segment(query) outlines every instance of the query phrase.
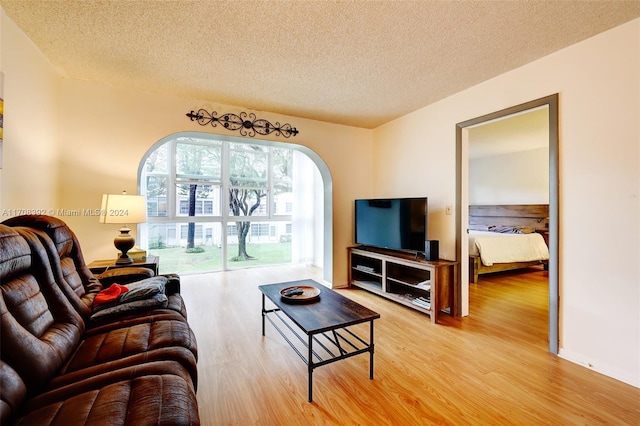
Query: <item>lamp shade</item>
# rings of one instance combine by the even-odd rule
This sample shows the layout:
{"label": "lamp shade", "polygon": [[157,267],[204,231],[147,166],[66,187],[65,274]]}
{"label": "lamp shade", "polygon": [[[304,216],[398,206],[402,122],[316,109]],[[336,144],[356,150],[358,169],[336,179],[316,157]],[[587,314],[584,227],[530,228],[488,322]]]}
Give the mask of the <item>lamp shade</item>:
{"label": "lamp shade", "polygon": [[139,195],[114,194],[103,194],[100,218],[101,223],[126,224],[145,223],[147,218],[146,197]]}

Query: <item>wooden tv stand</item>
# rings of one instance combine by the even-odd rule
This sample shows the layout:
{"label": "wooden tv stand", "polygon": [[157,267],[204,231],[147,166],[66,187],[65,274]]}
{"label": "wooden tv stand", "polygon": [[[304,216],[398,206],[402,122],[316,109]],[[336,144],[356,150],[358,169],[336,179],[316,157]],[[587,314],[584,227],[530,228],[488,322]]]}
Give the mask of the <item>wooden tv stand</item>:
{"label": "wooden tv stand", "polygon": [[[456,281],[456,262],[447,260],[429,261],[409,253],[368,247],[350,247],[348,251],[349,255],[349,285],[366,290],[414,309],[429,315],[432,323],[437,323],[438,317],[442,311],[453,313],[453,293]],[[418,305],[415,299],[419,298],[430,299],[430,306]]]}

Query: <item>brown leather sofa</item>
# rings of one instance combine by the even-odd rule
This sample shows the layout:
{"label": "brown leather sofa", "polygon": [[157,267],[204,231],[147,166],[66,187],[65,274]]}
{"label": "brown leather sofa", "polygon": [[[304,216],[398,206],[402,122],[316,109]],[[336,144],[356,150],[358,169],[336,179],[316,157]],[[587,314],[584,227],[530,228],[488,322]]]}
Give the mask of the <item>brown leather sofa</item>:
{"label": "brown leather sofa", "polygon": [[[179,292],[179,276],[146,278],[164,283],[163,305],[116,312],[97,321],[93,321],[94,299],[108,284],[113,275],[103,277],[104,282],[93,276],[86,266],[76,237],[62,220],[45,216],[25,216],[6,220],[0,227],[0,423],[4,425],[199,425],[196,394],[197,384],[197,342],[186,318],[186,310]],[[125,271],[118,271],[117,283],[133,286],[142,278],[150,276],[148,271],[132,270],[131,276],[122,275]]]}

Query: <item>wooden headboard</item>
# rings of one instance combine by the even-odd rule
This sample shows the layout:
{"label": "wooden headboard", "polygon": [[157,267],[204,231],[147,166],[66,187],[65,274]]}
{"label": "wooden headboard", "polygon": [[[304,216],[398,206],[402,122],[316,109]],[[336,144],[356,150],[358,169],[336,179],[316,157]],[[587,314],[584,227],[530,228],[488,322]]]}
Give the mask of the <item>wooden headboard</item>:
{"label": "wooden headboard", "polygon": [[517,205],[473,205],[469,206],[469,225],[504,226],[523,226],[535,228],[537,230],[548,230],[549,204],[519,204]]}

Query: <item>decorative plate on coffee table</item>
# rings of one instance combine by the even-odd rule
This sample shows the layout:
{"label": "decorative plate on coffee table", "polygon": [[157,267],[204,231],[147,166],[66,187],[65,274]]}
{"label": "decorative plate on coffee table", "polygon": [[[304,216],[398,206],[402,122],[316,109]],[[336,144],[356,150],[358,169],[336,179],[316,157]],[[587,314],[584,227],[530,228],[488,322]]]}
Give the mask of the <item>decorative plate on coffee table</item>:
{"label": "decorative plate on coffee table", "polygon": [[307,303],[315,301],[319,298],[320,293],[320,289],[312,286],[292,286],[290,287],[283,288],[280,292],[283,301],[290,303]]}

